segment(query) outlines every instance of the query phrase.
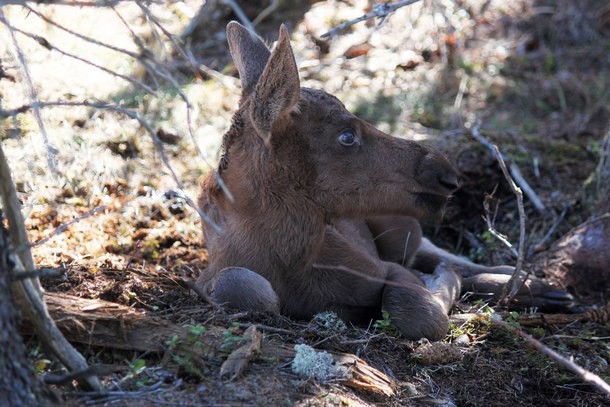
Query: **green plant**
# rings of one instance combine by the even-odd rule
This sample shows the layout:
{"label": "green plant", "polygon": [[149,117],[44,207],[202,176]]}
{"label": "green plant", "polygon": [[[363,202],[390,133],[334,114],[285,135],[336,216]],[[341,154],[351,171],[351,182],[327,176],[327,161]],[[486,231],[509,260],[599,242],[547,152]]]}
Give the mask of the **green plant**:
{"label": "green plant", "polygon": [[181,338],[180,336],[175,335],[165,342],[172,361],[178,365],[180,369],[190,376],[201,379],[205,376],[201,368],[201,363],[196,356],[201,352],[196,352],[203,349],[206,344],[201,340],[206,331],[205,327],[201,325],[186,325],[187,331],[185,337]]}
{"label": "green plant", "polygon": [[393,323],[390,314],[386,310],[382,310],[382,319],[378,320],[374,323],[374,327],[381,332],[391,336],[400,336],[400,332],[397,327]]}
{"label": "green plant", "polygon": [[130,366],[130,375],[134,377],[138,375],[144,371],[146,367],[146,363],[144,359],[138,358],[131,362],[129,368]]}
{"label": "green plant", "polygon": [[223,333],[223,342],[220,346],[221,349],[229,352],[236,348],[239,344],[244,338],[242,335],[238,335],[237,332],[241,329],[238,323],[233,323],[232,327],[227,329]]}

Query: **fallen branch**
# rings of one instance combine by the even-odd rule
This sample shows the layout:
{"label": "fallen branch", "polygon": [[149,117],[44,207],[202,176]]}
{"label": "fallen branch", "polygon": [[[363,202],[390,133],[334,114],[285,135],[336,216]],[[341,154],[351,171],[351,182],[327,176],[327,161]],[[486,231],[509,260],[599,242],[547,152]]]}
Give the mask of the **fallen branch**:
{"label": "fallen branch", "polygon": [[506,322],[498,319],[491,318],[492,323],[502,327],[521,337],[529,343],[534,348],[574,373],[580,377],[583,381],[592,385],[600,391],[610,397],[610,385],[596,374],[585,369],[575,363],[571,360],[554,351],[528,334]]}
{"label": "fallen branch", "polygon": [[[46,296],[49,311],[66,337],[71,341],[93,346],[126,350],[160,353],[166,350],[165,342],[175,336],[181,341],[188,337],[189,329],[144,311],[138,310],[118,304],[100,300],[85,299],[64,294],[48,292]],[[329,352],[337,362],[350,369],[351,377],[341,381],[343,385],[387,396],[395,395],[395,382],[385,374],[355,355],[335,352]],[[263,358],[271,357],[286,360],[294,358],[295,352],[292,346],[271,340],[264,340],[260,351]],[[204,349],[215,349],[223,343],[224,327],[207,326],[206,332],[200,339],[204,344]],[[25,334],[31,332],[31,326],[24,325]]]}

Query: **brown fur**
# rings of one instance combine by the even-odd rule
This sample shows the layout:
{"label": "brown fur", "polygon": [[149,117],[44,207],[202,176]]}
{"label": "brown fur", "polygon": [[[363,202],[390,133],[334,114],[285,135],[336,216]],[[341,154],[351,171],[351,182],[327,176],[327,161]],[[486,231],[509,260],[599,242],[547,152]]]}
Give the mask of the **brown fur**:
{"label": "brown fur", "polygon": [[[228,42],[242,81],[243,94],[231,126],[224,139],[224,153],[217,172],[204,179],[199,205],[217,226],[203,225],[209,254],[209,266],[200,276],[198,284],[218,302],[246,310],[277,311],[298,318],[309,318],[317,312],[332,310],[350,322],[366,322],[379,315],[381,308],[386,309],[404,335],[413,339],[424,337],[435,340],[442,338],[448,327],[447,313],[459,294],[461,279],[454,269],[478,275],[490,269],[446,255],[456,267],[446,264],[443,253],[422,237],[417,219],[439,217],[450,194],[457,188],[457,175],[444,156],[425,145],[389,136],[349,113],[338,99],[322,91],[300,87],[297,69],[286,29],[282,25],[277,45],[270,53],[260,39],[234,21],[227,26]],[[343,145],[338,138],[348,129],[356,136],[354,145]],[[230,200],[217,182],[221,178],[234,198]],[[415,260],[428,275],[423,275],[409,267]]]}

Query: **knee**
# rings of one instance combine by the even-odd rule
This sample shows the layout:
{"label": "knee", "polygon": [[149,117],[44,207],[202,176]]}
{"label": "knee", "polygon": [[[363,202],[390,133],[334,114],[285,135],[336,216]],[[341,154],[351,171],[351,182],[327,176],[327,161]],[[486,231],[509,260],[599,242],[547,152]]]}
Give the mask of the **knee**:
{"label": "knee", "polygon": [[400,331],[407,339],[414,340],[425,338],[434,341],[442,339],[448,331],[449,319],[443,307],[430,291],[419,285],[393,280],[384,289],[382,303],[382,309],[388,312],[392,321]]}
{"label": "knee", "polygon": [[229,267],[220,271],[219,275],[212,288],[212,297],[216,303],[229,307],[247,311],[279,313],[279,299],[275,291],[267,279],[256,273],[248,269],[240,267]]}

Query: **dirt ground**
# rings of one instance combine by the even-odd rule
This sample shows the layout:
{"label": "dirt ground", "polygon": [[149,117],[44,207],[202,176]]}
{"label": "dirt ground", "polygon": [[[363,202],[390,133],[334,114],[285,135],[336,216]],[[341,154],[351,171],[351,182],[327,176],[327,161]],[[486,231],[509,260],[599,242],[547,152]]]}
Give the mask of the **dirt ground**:
{"label": "dirt ground", "polygon": [[[504,406],[508,405],[599,406],[608,404],[608,398],[510,333],[482,318],[452,326],[440,358],[425,358],[429,343],[405,341],[384,320],[367,328],[349,327],[344,331],[328,330],[316,322],[221,311],[208,305],[182,282],[196,277],[208,259],[198,216],[181,193],[195,200],[199,178],[216,165],[222,137],[239,99],[239,83],[225,43],[224,26],[237,15],[227,6],[212,2],[199,13],[199,25],[189,25],[200,10],[200,1],[180,1],[141,6],[127,1],[112,7],[42,5],[1,7],[5,20],[13,25],[18,51],[4,22],[0,33],[0,135],[23,205],[37,266],[63,270],[61,278],[42,278],[46,291],[119,303],[189,328],[190,338],[181,343],[166,337],[164,352],[146,352],[75,344],[91,363],[105,367],[106,394],[86,393],[74,385],[53,388],[65,405],[241,405],[358,406],[381,405]],[[329,41],[320,36],[332,27],[366,12],[367,0],[327,1],[292,3],[283,0],[256,28],[269,43],[275,40],[280,22],[285,22],[291,33],[303,86],[320,88],[339,97],[351,111],[389,133],[430,143],[444,151],[459,170],[462,187],[454,196],[441,223],[424,225],[429,236],[443,248],[486,264],[514,264],[512,254],[486,230],[483,203],[487,195],[498,208],[494,226],[512,242],[518,242],[519,222],[516,201],[493,155],[470,135],[475,126],[517,166],[546,207],[540,211],[526,197],[528,259],[541,252],[569,230],[596,215],[609,211],[607,186],[597,184],[610,117],[610,8],[605,0],[425,1],[400,9],[380,26],[362,21]],[[219,379],[219,368],[252,323],[262,327],[264,346],[307,344],[318,350],[355,354],[397,383],[393,397],[351,387],[338,380],[323,382],[294,374],[287,356],[263,353],[235,380]],[[526,330],[556,351],[610,381],[610,323],[577,323],[556,325],[542,323]],[[19,67],[25,59],[38,101],[74,105],[41,107],[42,132],[32,108],[13,115],[4,113],[32,103],[27,77]],[[28,342],[31,359],[40,375],[62,372],[33,337]],[[248,18],[254,21],[272,1],[239,2]],[[453,313],[491,312],[488,306],[463,299]],[[583,303],[602,306],[608,302],[608,288]],[[136,111],[158,137],[157,144],[138,119],[119,110]],[[166,32],[174,34],[189,60],[180,53]],[[92,38],[116,48],[95,44],[85,38]],[[61,234],[52,231],[73,221]],[[104,109],[103,102],[120,108]],[[201,345],[206,350],[188,352]]]}

